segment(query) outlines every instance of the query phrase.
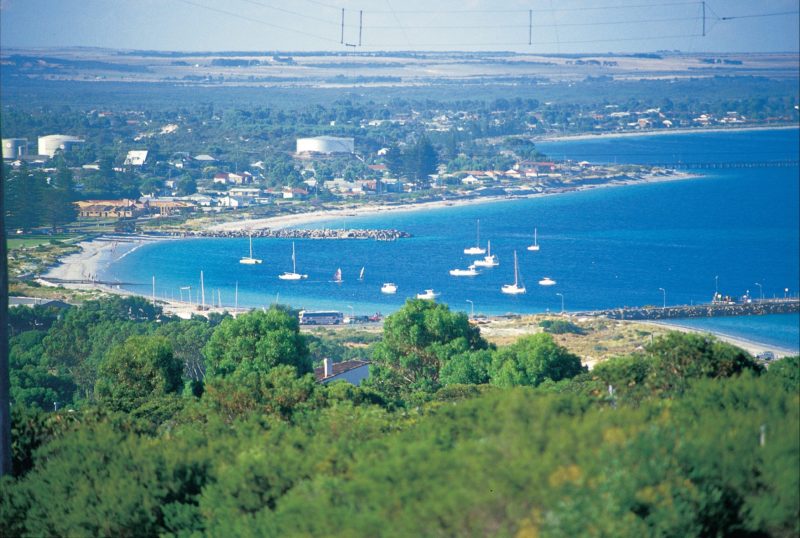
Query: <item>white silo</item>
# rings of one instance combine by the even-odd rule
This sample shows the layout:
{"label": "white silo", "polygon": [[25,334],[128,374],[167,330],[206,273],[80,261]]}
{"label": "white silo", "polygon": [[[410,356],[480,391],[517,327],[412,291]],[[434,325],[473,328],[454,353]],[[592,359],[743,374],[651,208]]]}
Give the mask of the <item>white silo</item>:
{"label": "white silo", "polygon": [[84,140],[68,135],[46,135],[38,138],[38,155],[46,155],[52,158],[58,150],[66,152],[72,151],[77,145],[84,143]]}
{"label": "white silo", "polygon": [[28,152],[28,142],[26,138],[7,138],[2,140],[2,158],[7,159],[15,159],[26,156]]}
{"label": "white silo", "polygon": [[298,154],[303,153],[333,154],[338,153],[354,153],[354,139],[343,137],[322,136],[318,137],[303,138],[297,139],[296,146],[296,151]]}

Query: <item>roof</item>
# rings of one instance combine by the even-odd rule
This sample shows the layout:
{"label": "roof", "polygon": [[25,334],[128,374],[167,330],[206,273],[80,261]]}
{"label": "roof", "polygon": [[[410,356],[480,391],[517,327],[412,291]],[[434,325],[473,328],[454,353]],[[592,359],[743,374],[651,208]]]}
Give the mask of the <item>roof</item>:
{"label": "roof", "polygon": [[211,156],[207,154],[202,154],[194,157],[195,160],[200,161],[208,161],[206,162],[216,161],[216,159]]}
{"label": "roof", "polygon": [[[332,374],[328,379],[335,377],[344,373],[370,364],[370,361],[354,360],[347,361],[337,362],[332,364]],[[313,369],[315,378],[318,382],[325,380],[323,367]]]}
{"label": "roof", "polygon": [[125,165],[140,166],[144,164],[147,158],[148,154],[148,150],[130,150],[127,154],[127,156],[124,162]]}

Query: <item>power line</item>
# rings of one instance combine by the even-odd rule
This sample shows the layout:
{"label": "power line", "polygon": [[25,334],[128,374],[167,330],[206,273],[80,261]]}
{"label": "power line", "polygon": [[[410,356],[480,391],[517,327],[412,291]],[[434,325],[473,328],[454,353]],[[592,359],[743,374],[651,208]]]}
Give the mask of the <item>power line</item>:
{"label": "power line", "polygon": [[755,14],[734,16],[720,17],[720,21],[727,21],[739,19],[754,18],[768,17],[788,15],[795,15],[800,14],[800,11],[785,11],[783,12],[775,12],[771,13]]}
{"label": "power line", "polygon": [[[552,11],[551,9],[539,8],[541,9],[481,9],[471,10],[467,9],[411,10],[369,10],[369,13],[376,14],[458,14],[481,13],[514,13],[543,12],[548,13]],[[559,8],[555,11],[566,12],[575,12],[595,10],[616,10],[633,8],[656,7],[667,7],[683,5],[699,5],[703,2],[695,0],[696,1],[689,1],[639,4],[590,6],[569,8]]]}
{"label": "power line", "polygon": [[[699,20],[698,16],[693,16],[689,17],[676,17],[653,19],[646,19],[619,21],[601,21],[581,23],[539,24],[480,25],[444,25],[422,26],[405,26],[405,29],[501,29],[528,28],[546,28],[569,27],[599,26],[610,25],[640,24],[664,22],[691,21]],[[392,29],[396,26],[380,25],[370,26],[371,29]]]}
{"label": "power line", "polygon": [[240,1],[263,7],[288,14],[315,21],[336,26],[338,24],[331,20],[318,17],[276,6],[254,0],[240,0]]}
{"label": "power line", "polygon": [[[691,34],[679,34],[652,36],[630,37],[619,37],[613,38],[559,41],[558,45],[573,44],[584,44],[608,42],[640,41],[696,37],[702,37],[698,32]],[[414,46],[421,47],[466,46],[488,47],[495,46],[519,46],[528,44],[520,40],[521,41],[498,42],[478,42],[454,43],[450,42],[438,43],[415,43]],[[366,43],[364,46],[371,48],[383,48],[400,47],[403,45],[383,43]],[[530,45],[553,45],[552,41],[533,41]]]}
{"label": "power line", "polygon": [[324,41],[335,43],[339,42],[334,39],[322,36],[301,30],[279,25],[253,17],[241,15],[237,13],[197,3],[190,0],[177,0],[177,1],[203,9],[223,14],[250,22],[254,22],[266,26],[310,37]]}

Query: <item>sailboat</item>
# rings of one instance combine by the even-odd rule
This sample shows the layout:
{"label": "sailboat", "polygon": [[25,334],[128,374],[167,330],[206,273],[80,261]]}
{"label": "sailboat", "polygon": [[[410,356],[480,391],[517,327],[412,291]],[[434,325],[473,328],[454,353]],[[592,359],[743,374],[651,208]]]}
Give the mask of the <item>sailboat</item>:
{"label": "sailboat", "polygon": [[363,281],[364,279],[365,267],[362,266],[361,270],[360,271],[358,279],[359,281]]}
{"label": "sailboat", "polygon": [[334,273],[333,280],[336,283],[341,283],[343,282],[341,268],[337,268],[336,272]]}
{"label": "sailboat", "polygon": [[524,285],[520,285],[517,256],[517,252],[514,250],[514,284],[507,284],[502,286],[501,291],[502,293],[515,295],[518,294],[522,294],[526,293],[526,289]]}
{"label": "sailboat", "polygon": [[247,265],[261,264],[262,260],[253,257],[252,234],[249,234],[249,249],[250,253],[249,256],[244,257],[240,258],[240,264],[249,264]]}
{"label": "sailboat", "polygon": [[474,263],[475,266],[482,267],[494,267],[499,265],[499,261],[498,261],[496,256],[491,254],[491,245],[490,241],[487,241],[487,255],[481,260],[476,260]]}
{"label": "sailboat", "polygon": [[294,281],[304,279],[308,276],[304,274],[298,274],[296,271],[296,264],[295,245],[292,241],[292,261],[293,267],[292,272],[284,272],[283,274],[279,275],[279,279],[286,280],[290,280]]}
{"label": "sailboat", "polygon": [[476,237],[476,246],[464,249],[464,254],[473,255],[481,255],[486,253],[486,250],[480,247],[480,222],[481,221],[477,220]]}
{"label": "sailboat", "polygon": [[534,243],[526,248],[528,249],[526,250],[533,251],[538,251],[541,249],[540,248],[537,241],[537,230],[535,227],[534,232]]}

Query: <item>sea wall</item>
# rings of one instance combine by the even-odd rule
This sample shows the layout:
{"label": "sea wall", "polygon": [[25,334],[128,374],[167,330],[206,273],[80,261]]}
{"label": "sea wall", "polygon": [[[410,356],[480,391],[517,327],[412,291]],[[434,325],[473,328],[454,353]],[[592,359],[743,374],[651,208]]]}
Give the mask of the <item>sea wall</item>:
{"label": "sea wall", "polygon": [[246,238],[250,236],[257,238],[302,239],[369,239],[381,241],[392,241],[397,239],[413,237],[410,233],[404,231],[391,229],[268,229],[258,229],[251,232],[241,230],[219,231],[203,230],[193,231],[167,232],[151,235],[161,237],[180,237],[184,238],[197,237]]}
{"label": "sea wall", "polygon": [[629,320],[655,320],[689,318],[779,314],[794,313],[800,312],[800,299],[773,299],[747,303],[725,304],[721,303],[717,304],[686,305],[670,306],[665,308],[653,307],[627,307],[595,311],[577,312],[572,315],[587,316],[603,316],[610,319]]}

